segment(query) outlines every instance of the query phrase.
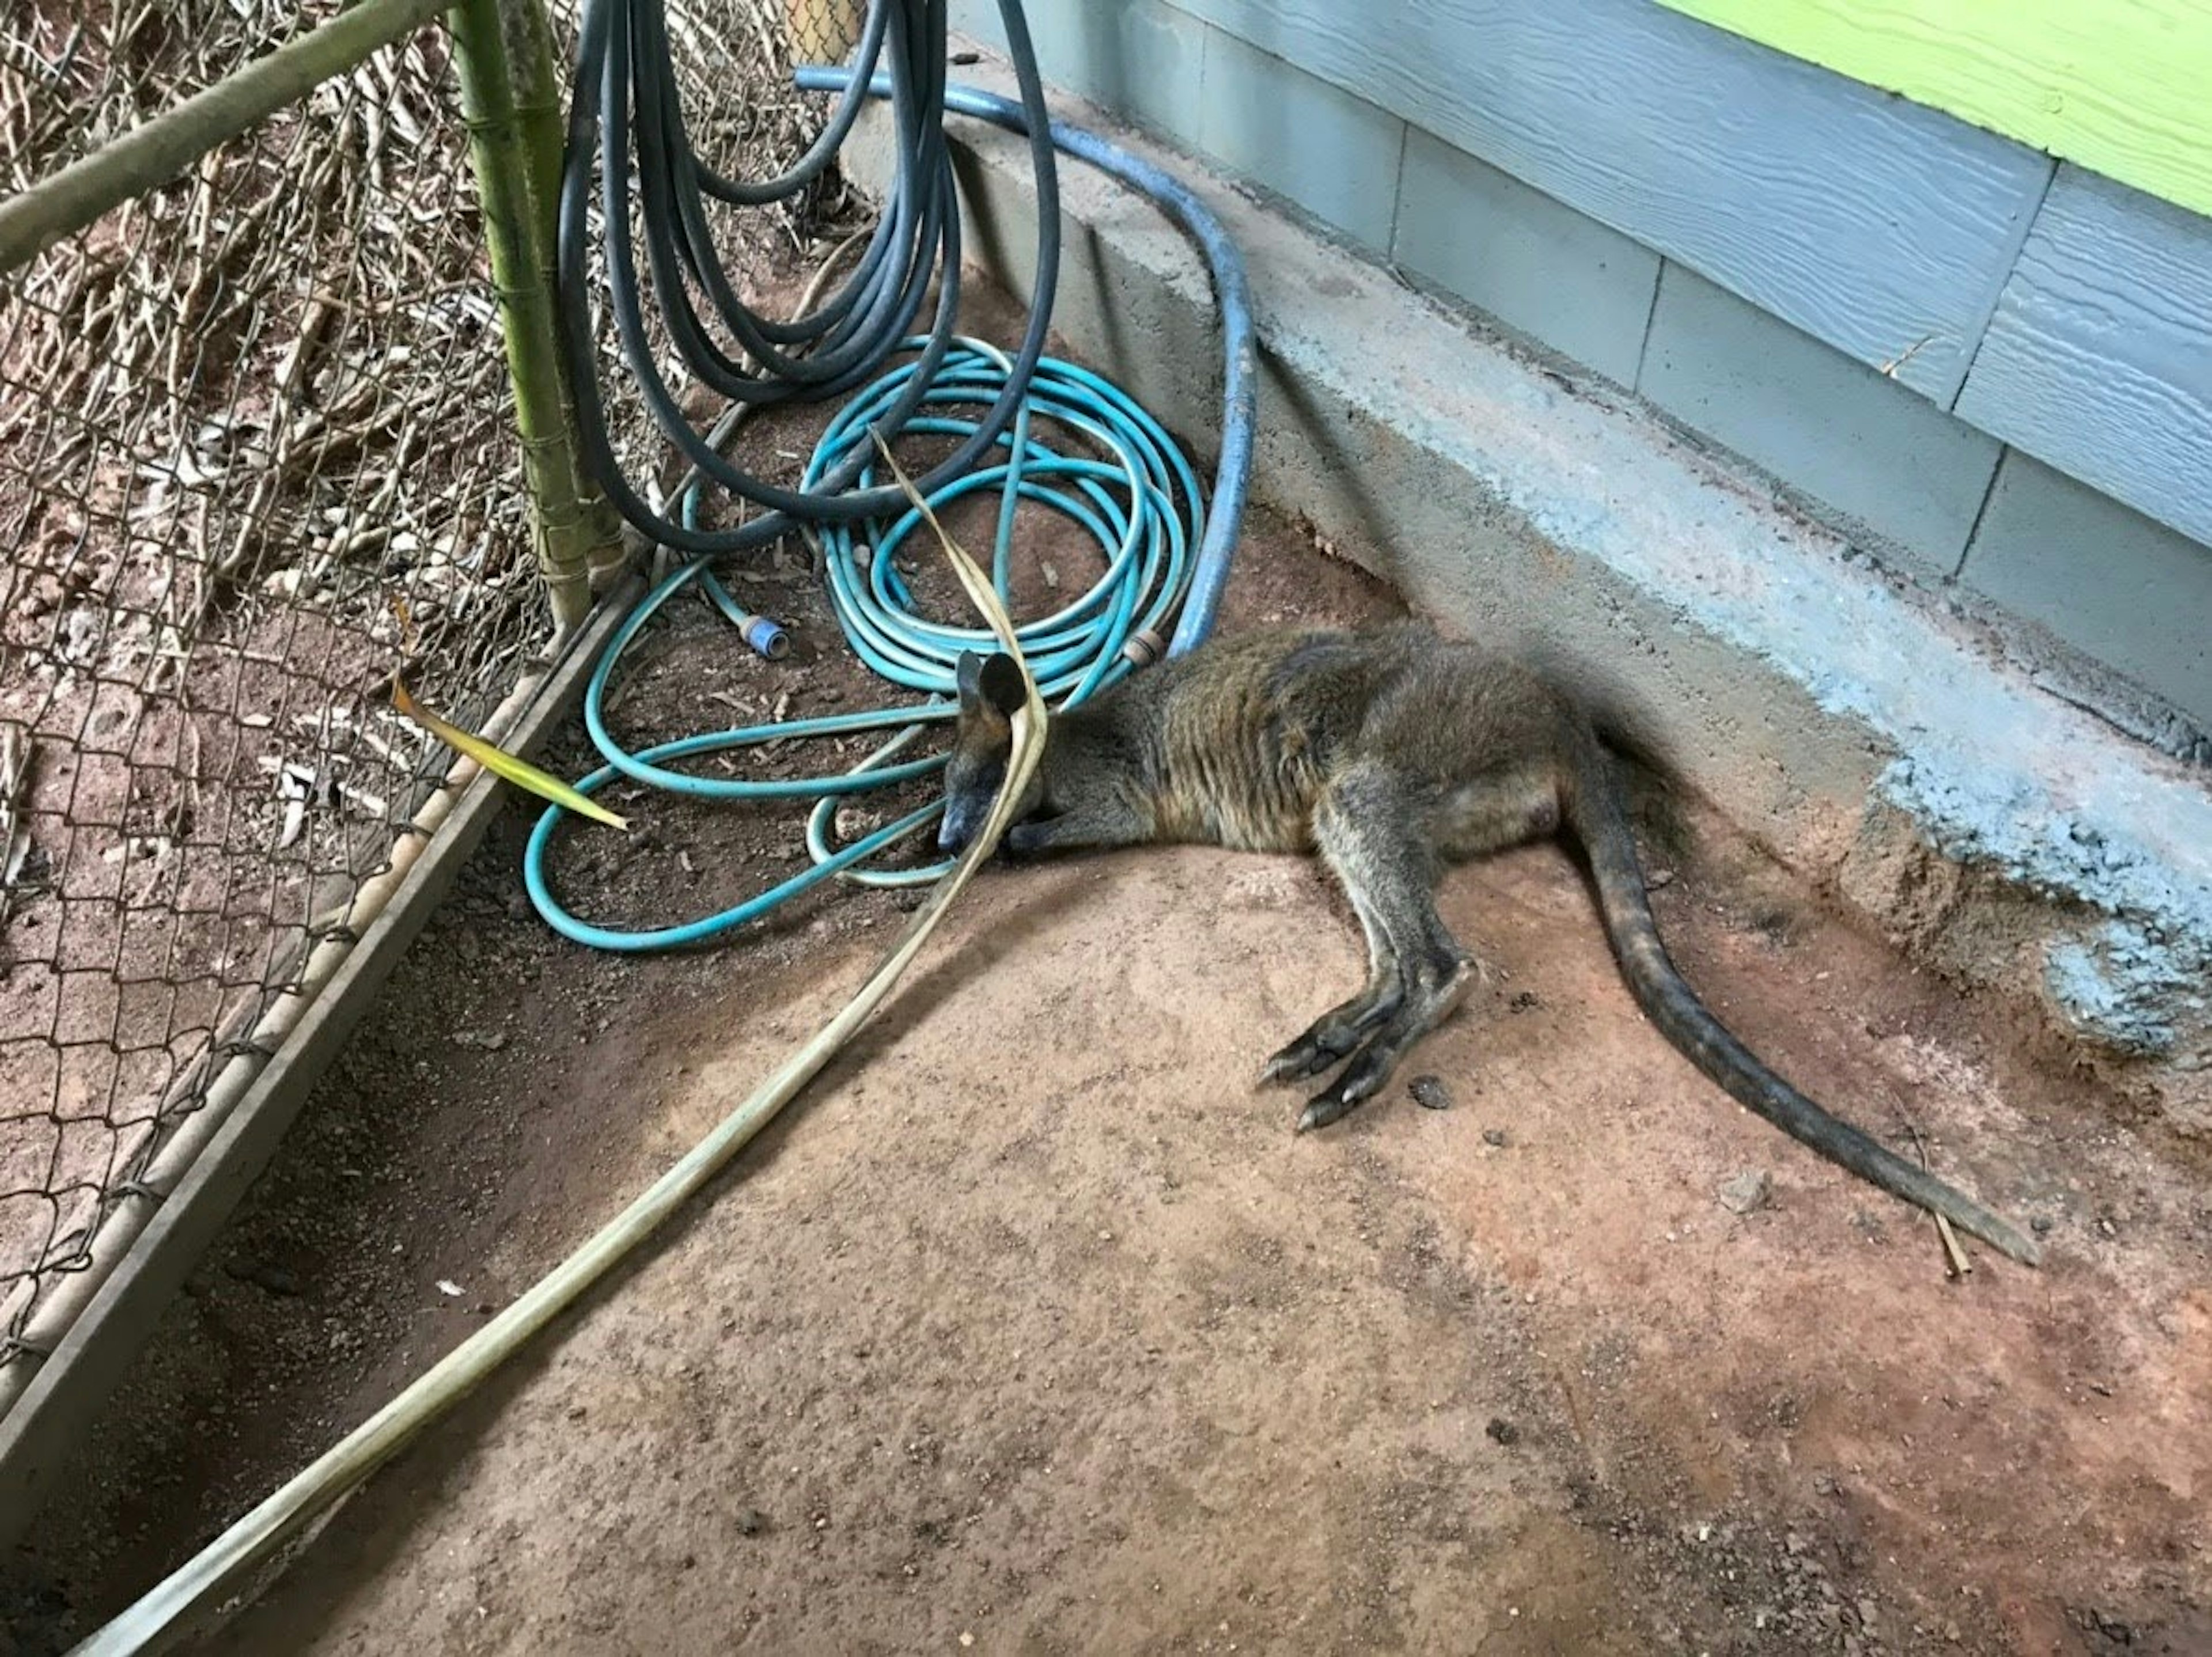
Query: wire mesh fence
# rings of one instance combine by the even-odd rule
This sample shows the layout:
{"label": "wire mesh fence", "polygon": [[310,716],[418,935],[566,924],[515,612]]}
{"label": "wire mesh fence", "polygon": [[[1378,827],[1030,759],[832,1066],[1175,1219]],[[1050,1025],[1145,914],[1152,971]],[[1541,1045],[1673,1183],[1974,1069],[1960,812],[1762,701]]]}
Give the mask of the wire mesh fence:
{"label": "wire mesh fence", "polygon": [[[103,1259],[100,1229],[126,1197],[174,1184],[180,1132],[319,941],[342,931],[353,896],[391,861],[451,757],[392,710],[394,677],[453,719],[475,725],[507,695],[546,634],[501,334],[447,33],[433,26],[389,48],[0,280],[0,1376],[50,1348],[58,1288]],[[30,0],[0,16],[0,168],[18,191],[339,11],[338,0]],[[791,89],[791,64],[841,58],[860,30],[858,0],[674,0],[667,17],[696,143],[714,165],[753,177],[787,167],[819,131],[822,103]],[[804,254],[817,198],[739,214],[722,229],[740,275],[761,282]],[[617,401],[618,450],[649,469],[661,458],[657,439]],[[548,14],[562,49],[574,46],[574,8],[555,0]]]}
{"label": "wire mesh fence", "polygon": [[[0,299],[0,1364],[24,1358],[23,1333],[59,1278],[88,1266],[102,1221],[204,1098],[210,1077],[376,869],[444,763],[389,707],[394,672],[465,719],[477,717],[509,687],[539,624],[526,514],[506,422],[497,332],[442,33],[433,29],[375,56],[164,189],[131,202],[12,273]],[[54,3],[11,10],[0,47],[9,187],[19,189],[336,10],[326,0],[118,0],[102,15]]]}

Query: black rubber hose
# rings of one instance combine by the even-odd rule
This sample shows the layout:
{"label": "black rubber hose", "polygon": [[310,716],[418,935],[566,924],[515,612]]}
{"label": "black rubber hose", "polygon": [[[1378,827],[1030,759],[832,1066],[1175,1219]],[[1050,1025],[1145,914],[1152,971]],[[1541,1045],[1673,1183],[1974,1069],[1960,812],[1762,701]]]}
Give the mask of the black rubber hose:
{"label": "black rubber hose", "polygon": [[[634,228],[641,236],[654,312],[686,373],[729,401],[763,405],[832,398],[864,385],[913,331],[934,278],[939,288],[921,363],[880,425],[887,440],[919,409],[951,344],[958,306],[961,247],[957,191],[945,133],[946,0],[872,0],[856,58],[860,71],[840,96],[822,136],[781,178],[748,184],[726,179],[700,161],[688,140],[662,0],[586,0],[581,21],[558,214],[557,279],[560,330],[586,470],[628,521],[657,542],[697,556],[764,545],[802,522],[851,521],[904,510],[902,491],[851,488],[870,457],[859,451],[812,490],[787,489],[752,476],[721,455],[686,420],[653,351]],[[738,297],[712,240],[707,200],[751,207],[791,197],[823,177],[850,130],[878,67],[889,82],[896,167],[884,216],[848,279],[807,316],[787,323],[757,316]],[[592,174],[597,164],[604,222],[607,300],[625,365],[657,428],[702,476],[761,512],[733,530],[695,529],[654,510],[624,475],[612,446],[599,372],[587,263]],[[965,476],[1008,428],[1045,348],[1060,251],[1055,155],[1034,53],[1019,0],[998,0],[1030,135],[1041,204],[1035,276],[1027,327],[1006,386],[969,437],[918,483],[927,493]]]}

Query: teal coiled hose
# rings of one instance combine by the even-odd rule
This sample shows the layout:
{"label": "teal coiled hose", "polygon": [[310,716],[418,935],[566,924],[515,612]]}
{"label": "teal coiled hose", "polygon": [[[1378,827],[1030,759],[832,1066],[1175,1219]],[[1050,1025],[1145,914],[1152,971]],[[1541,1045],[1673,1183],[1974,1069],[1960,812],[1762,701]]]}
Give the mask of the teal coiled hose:
{"label": "teal coiled hose", "polygon": [[[842,847],[830,842],[835,809],[842,798],[924,777],[943,766],[943,757],[899,759],[928,725],[951,718],[957,662],[962,651],[991,647],[986,628],[932,621],[918,614],[895,556],[922,525],[912,507],[895,520],[823,525],[820,540],[832,610],[856,655],[882,677],[932,700],[851,713],[769,722],[673,740],[630,753],[606,726],[605,697],[624,653],[666,602],[696,586],[732,620],[743,614],[701,558],[675,571],[647,593],[607,646],[586,688],[586,730],[606,763],[575,785],[587,795],[623,779],[694,798],[761,800],[814,798],[805,835],[811,866],[744,902],[691,921],[637,931],[601,926],[574,916],[551,894],[546,858],[563,810],[547,808],[525,848],[525,884],[539,914],[561,935],[595,949],[636,953],[703,944],[752,920],[829,877],[887,886],[934,882],[949,865],[882,871],[859,866],[935,818],[942,804],[933,803]],[[1009,594],[1014,505],[1024,501],[1064,514],[1096,541],[1106,563],[1100,579],[1054,613],[1021,623],[1017,634],[1044,697],[1073,707],[1147,660],[1191,585],[1194,552],[1206,522],[1200,484],[1187,459],[1154,419],[1118,388],[1077,364],[1040,360],[1010,431],[997,438],[991,462],[933,491],[933,512],[969,495],[995,489],[1001,500],[990,568],[1002,601]],[[1015,365],[994,346],[960,337],[945,354],[905,430],[965,440],[1001,392]],[[708,777],[676,768],[673,762],[759,744],[882,730],[896,734],[849,773],[774,780]],[[842,410],[816,446],[802,488],[866,455],[882,413],[906,397],[922,361],[906,361],[882,375]],[[1062,452],[1040,438],[1038,426],[1060,427],[1113,458]],[[681,497],[684,519],[696,523],[698,486]],[[876,487],[875,461],[862,458],[857,486]]]}

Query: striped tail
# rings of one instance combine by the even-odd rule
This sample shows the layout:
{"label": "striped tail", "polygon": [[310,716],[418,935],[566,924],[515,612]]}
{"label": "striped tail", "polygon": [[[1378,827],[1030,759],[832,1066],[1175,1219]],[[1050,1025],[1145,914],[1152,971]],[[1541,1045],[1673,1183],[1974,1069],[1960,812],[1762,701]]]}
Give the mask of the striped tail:
{"label": "striped tail", "polygon": [[2009,1223],[1816,1104],[1765,1065],[1704,1006],[1663,950],[1620,796],[1602,748],[1592,735],[1579,744],[1576,769],[1562,798],[1563,816],[1590,862],[1607,937],[1637,1002],[1669,1041],[1739,1102],[1819,1154],[1893,1196],[1944,1217],[2014,1259],[2032,1266],[2040,1260],[2039,1246]]}

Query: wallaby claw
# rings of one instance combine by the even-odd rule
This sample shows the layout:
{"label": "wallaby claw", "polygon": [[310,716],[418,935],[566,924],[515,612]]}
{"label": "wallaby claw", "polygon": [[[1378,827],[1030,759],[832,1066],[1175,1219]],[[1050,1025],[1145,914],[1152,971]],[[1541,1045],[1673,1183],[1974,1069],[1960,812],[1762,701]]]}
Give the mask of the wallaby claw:
{"label": "wallaby claw", "polygon": [[1345,1097],[1340,1088],[1333,1087],[1316,1096],[1308,1102],[1302,1112],[1294,1132],[1302,1133],[1329,1126],[1348,1114],[1358,1102],[1358,1099]]}
{"label": "wallaby claw", "polygon": [[1344,1052],[1334,1051],[1327,1041],[1310,1035],[1303,1036],[1272,1057],[1263,1067],[1261,1075],[1261,1085],[1308,1079],[1322,1073],[1342,1060],[1351,1047],[1348,1041]]}
{"label": "wallaby claw", "polygon": [[1350,1056],[1350,1062],[1334,1082],[1309,1102],[1299,1119],[1297,1132],[1324,1126],[1338,1120],[1381,1090],[1395,1068],[1396,1055],[1379,1040]]}

